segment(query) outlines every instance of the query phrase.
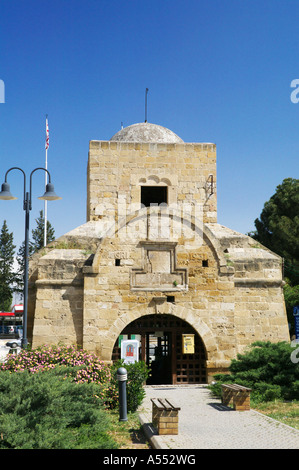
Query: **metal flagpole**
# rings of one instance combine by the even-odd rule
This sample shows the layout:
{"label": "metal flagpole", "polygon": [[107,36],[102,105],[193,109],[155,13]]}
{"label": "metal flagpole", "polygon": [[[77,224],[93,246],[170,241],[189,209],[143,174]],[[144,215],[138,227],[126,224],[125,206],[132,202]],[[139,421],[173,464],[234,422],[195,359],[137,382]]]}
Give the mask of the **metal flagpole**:
{"label": "metal flagpole", "polygon": [[[44,246],[48,245],[47,244],[47,200],[45,200],[44,203]],[[49,144],[49,135],[48,122],[48,118],[47,120],[48,115],[46,115],[46,133],[45,152],[45,168],[47,171],[47,155]],[[48,182],[48,174],[46,170],[45,175],[45,188]]]}
{"label": "metal flagpole", "polygon": [[147,121],[147,95],[149,90],[150,89],[146,88],[145,95],[145,124]]}

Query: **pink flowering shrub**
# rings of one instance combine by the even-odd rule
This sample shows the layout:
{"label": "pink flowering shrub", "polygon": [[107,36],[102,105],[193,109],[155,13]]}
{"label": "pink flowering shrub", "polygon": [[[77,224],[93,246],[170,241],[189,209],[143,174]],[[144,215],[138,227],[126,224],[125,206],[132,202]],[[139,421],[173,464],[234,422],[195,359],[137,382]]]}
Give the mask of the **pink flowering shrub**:
{"label": "pink flowering shrub", "polygon": [[78,349],[74,346],[59,346],[53,345],[49,346],[45,345],[34,350],[21,350],[18,355],[11,355],[5,363],[1,364],[0,370],[7,370],[11,372],[21,372],[27,370],[31,373],[50,370],[58,366],[65,367],[66,376],[71,377],[74,382],[79,383],[95,383],[101,385],[99,389],[100,397],[107,407],[111,407],[116,401],[114,396],[116,393],[115,388],[112,384],[111,368],[98,358],[96,355],[88,353],[84,350]]}

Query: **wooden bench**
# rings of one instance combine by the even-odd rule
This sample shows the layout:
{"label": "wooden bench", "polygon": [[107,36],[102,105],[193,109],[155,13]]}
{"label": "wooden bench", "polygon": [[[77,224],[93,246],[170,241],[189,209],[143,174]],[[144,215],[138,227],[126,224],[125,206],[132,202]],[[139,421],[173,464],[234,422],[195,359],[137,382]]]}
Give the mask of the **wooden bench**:
{"label": "wooden bench", "polygon": [[152,403],[152,421],[153,425],[157,428],[159,434],[165,434],[178,435],[178,411],[181,409],[175,403],[167,399],[157,398],[151,399]]}
{"label": "wooden bench", "polygon": [[232,403],[234,410],[239,411],[243,411],[250,410],[250,395],[251,389],[237,384],[222,384],[222,404],[228,406]]}

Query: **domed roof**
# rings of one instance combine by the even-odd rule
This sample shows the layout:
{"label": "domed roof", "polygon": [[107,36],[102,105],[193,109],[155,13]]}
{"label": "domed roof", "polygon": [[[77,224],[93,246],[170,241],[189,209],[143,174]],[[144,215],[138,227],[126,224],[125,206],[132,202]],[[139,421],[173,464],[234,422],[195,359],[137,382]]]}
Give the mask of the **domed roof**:
{"label": "domed roof", "polygon": [[122,129],[113,136],[109,141],[139,142],[154,143],[183,143],[183,140],[170,130],[164,127],[154,124],[145,122],[131,125]]}

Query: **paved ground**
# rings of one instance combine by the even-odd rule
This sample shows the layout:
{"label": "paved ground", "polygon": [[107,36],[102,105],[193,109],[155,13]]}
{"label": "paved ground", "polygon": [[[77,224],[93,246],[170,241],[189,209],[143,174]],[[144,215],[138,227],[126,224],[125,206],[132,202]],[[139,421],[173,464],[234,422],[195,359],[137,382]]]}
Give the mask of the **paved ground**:
{"label": "paved ground", "polygon": [[[169,386],[145,386],[146,397],[140,408],[140,419],[153,447],[160,449],[299,449],[299,431],[252,410],[248,411],[238,412],[222,405],[220,400],[214,398],[206,387],[201,385]],[[182,408],[179,412],[179,434],[175,436],[163,436],[157,435],[156,431],[151,424],[152,418],[152,411],[151,398],[167,398],[172,399]]]}

